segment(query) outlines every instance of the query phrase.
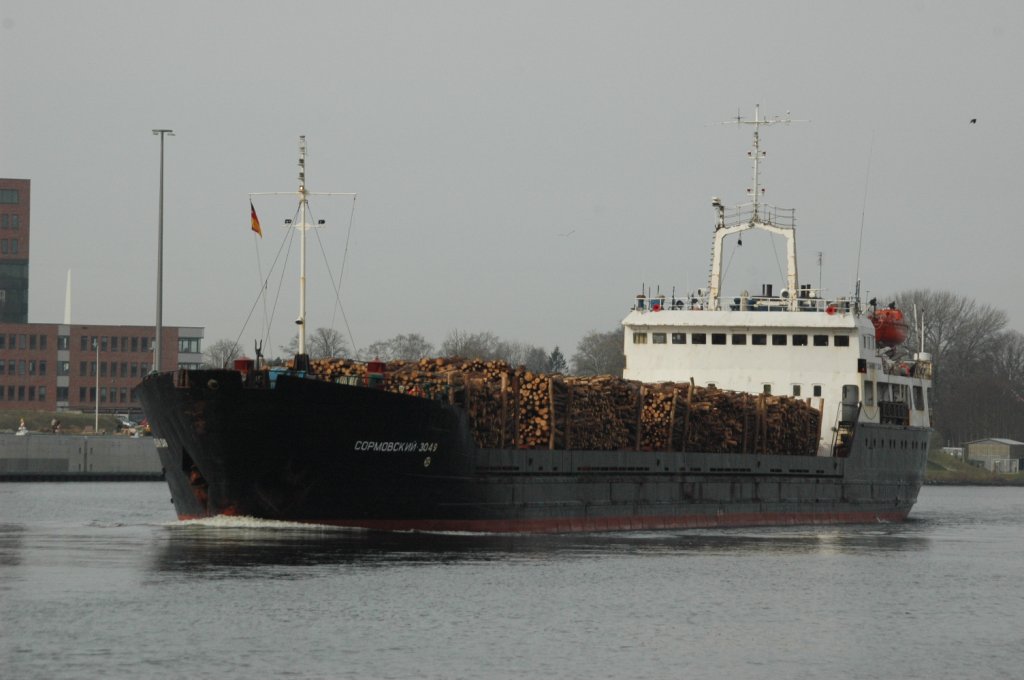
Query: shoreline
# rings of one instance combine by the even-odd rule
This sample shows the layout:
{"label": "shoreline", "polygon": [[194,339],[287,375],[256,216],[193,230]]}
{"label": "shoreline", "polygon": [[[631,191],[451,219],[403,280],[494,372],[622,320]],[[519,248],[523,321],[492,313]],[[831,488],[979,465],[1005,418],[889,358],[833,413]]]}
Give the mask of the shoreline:
{"label": "shoreline", "polygon": [[995,480],[961,479],[950,480],[938,479],[929,479],[925,478],[924,486],[997,486],[1008,487],[1019,486],[1024,487],[1024,480]]}

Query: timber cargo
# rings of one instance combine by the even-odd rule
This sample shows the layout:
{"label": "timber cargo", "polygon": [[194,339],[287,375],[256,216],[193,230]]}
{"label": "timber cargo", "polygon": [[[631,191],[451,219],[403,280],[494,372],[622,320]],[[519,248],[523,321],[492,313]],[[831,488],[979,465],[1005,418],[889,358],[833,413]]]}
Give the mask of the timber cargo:
{"label": "timber cargo", "polygon": [[810,400],[784,396],[754,395],[698,386],[692,382],[647,384],[607,375],[584,377],[530,371],[521,366],[513,368],[505,360],[469,360],[456,357],[369,363],[342,359],[312,360],[309,375],[325,380],[354,384],[372,384],[385,391],[437,399],[462,408],[468,413],[470,430],[477,447],[490,448],[693,451],[787,455],[816,455],[822,414],[810,405]]}
{"label": "timber cargo", "polygon": [[[267,369],[259,355],[230,369],[182,369],[148,375],[138,387],[179,519],[233,515],[371,529],[441,531],[532,532],[594,531],[808,523],[899,521],[910,513],[922,484],[930,434],[931,356],[902,345],[922,329],[879,337],[872,320],[880,317],[874,299],[864,308],[858,283],[852,295],[829,297],[797,279],[794,211],[762,203],[759,188],[760,128],[790,120],[733,120],[754,126],[754,202],[730,208],[713,198],[715,220],[711,271],[706,288],[679,293],[647,288],[635,294],[623,322],[624,375],[583,377],[531,372],[499,362],[448,358],[400,362],[311,361],[306,351],[305,277],[300,277],[298,353],[288,368]],[[754,228],[786,239],[787,277],[777,295],[773,284],[763,284],[760,295],[722,293],[724,242]],[[310,226],[302,137],[296,228],[302,236],[300,271],[305,271],[305,235]]]}

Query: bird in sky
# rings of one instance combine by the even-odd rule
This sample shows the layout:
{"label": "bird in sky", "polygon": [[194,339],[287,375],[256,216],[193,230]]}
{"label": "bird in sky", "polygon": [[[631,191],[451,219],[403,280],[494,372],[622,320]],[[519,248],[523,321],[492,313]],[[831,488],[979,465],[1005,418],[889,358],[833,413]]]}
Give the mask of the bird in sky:
{"label": "bird in sky", "polygon": [[971,124],[976,124],[977,122],[977,118],[973,118],[969,121],[970,123]]}
{"label": "bird in sky", "polygon": [[575,231],[575,229],[573,229],[565,233],[559,233],[558,235],[560,236],[567,237],[572,235]]}

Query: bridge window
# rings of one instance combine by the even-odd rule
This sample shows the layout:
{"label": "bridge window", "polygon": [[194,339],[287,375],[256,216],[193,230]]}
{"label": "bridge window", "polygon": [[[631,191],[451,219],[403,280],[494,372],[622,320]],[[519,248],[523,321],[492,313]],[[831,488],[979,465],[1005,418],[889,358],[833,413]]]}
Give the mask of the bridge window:
{"label": "bridge window", "polygon": [[807,346],[808,342],[808,336],[805,334],[793,334],[792,342],[793,346]]}
{"label": "bridge window", "polygon": [[787,345],[787,334],[772,334],[772,346],[783,346]]}
{"label": "bridge window", "polygon": [[878,392],[877,397],[879,402],[891,400],[891,392],[888,383],[883,382],[878,384]]}
{"label": "bridge window", "polygon": [[824,334],[815,334],[813,337],[813,345],[820,347],[824,346],[828,346],[829,342],[829,336]]}
{"label": "bridge window", "polygon": [[839,347],[848,347],[850,343],[850,339],[848,335],[836,335],[834,338],[834,346]]}
{"label": "bridge window", "polygon": [[924,410],[923,391],[921,386],[915,385],[913,388],[913,405],[916,410]]}
{"label": "bridge window", "polygon": [[647,344],[647,332],[633,332],[633,340],[634,344]]}
{"label": "bridge window", "polygon": [[821,397],[822,395],[822,386],[820,385],[813,385],[813,396],[816,397]]}
{"label": "bridge window", "polygon": [[873,406],[875,402],[875,391],[874,382],[865,380],[864,383],[864,402],[866,406]]}
{"label": "bridge window", "polygon": [[731,337],[732,345],[747,345],[747,338],[746,334],[737,334],[733,333]]}
{"label": "bridge window", "polygon": [[726,337],[725,333],[712,333],[712,345],[726,345]]}
{"label": "bridge window", "polygon": [[770,395],[772,392],[771,384],[763,384],[763,394],[768,395]]}
{"label": "bridge window", "polygon": [[656,332],[652,334],[652,344],[666,344],[666,333],[662,332]]}
{"label": "bridge window", "polygon": [[752,334],[751,339],[751,344],[757,346],[763,346],[767,344],[767,338],[766,334]]}
{"label": "bridge window", "polygon": [[792,387],[792,396],[797,397],[801,396],[801,385],[799,384],[793,384]]}
{"label": "bridge window", "polygon": [[691,333],[691,340],[693,344],[707,344],[707,338],[705,333]]}
{"label": "bridge window", "polygon": [[686,333],[672,333],[672,344],[686,344]]}

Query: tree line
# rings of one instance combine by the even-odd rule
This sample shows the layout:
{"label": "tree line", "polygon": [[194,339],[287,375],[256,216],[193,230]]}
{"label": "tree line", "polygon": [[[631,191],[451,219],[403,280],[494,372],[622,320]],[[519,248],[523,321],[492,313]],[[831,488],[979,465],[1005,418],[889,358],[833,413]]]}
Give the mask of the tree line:
{"label": "tree line", "polygon": [[[624,365],[621,330],[615,329],[607,332],[589,331],[578,344],[576,351],[568,361],[557,345],[550,352],[542,347],[522,342],[505,340],[490,332],[469,332],[457,329],[450,332],[438,348],[419,333],[400,334],[388,339],[378,340],[359,350],[354,351],[341,333],[332,328],[317,328],[307,339],[307,352],[312,359],[347,357],[364,361],[379,360],[383,361],[402,360],[414,361],[425,357],[448,356],[503,360],[514,366],[521,365],[532,371],[584,375],[614,374],[621,375]],[[238,342],[224,339],[214,342],[204,351],[205,367],[230,367],[234,360],[246,354]],[[296,335],[288,344],[280,347],[281,356],[267,359],[268,365],[280,365],[298,351],[298,339]]]}
{"label": "tree line", "polygon": [[[979,438],[1002,437],[1024,441],[1024,334],[1009,328],[1006,312],[950,292],[908,289],[891,298],[909,321],[907,348],[926,351],[932,355],[934,369],[932,394],[933,424],[945,443],[957,445]],[[401,334],[375,342],[354,352],[339,331],[320,327],[309,336],[307,349],[312,358],[353,357],[362,360],[412,360],[436,356],[458,356],[502,360],[539,372],[570,372],[577,375],[621,374],[624,367],[623,332],[619,327],[605,332],[593,330],[584,335],[568,361],[557,346],[552,350],[522,342],[504,340],[489,332],[451,331],[438,348],[418,333]],[[238,343],[220,339],[206,350],[206,365],[226,367],[244,352]],[[280,349],[284,358],[292,356],[297,348],[297,337]],[[284,363],[280,357],[268,363]]]}
{"label": "tree line", "polygon": [[933,356],[933,425],[942,436],[944,442],[953,445],[988,437],[1000,437],[1024,441],[1024,333],[1008,328],[1009,320],[1004,311],[952,293],[923,290],[909,290],[895,295],[894,300],[911,322],[907,345],[917,351],[922,349],[921,328],[923,324],[923,349]]}

